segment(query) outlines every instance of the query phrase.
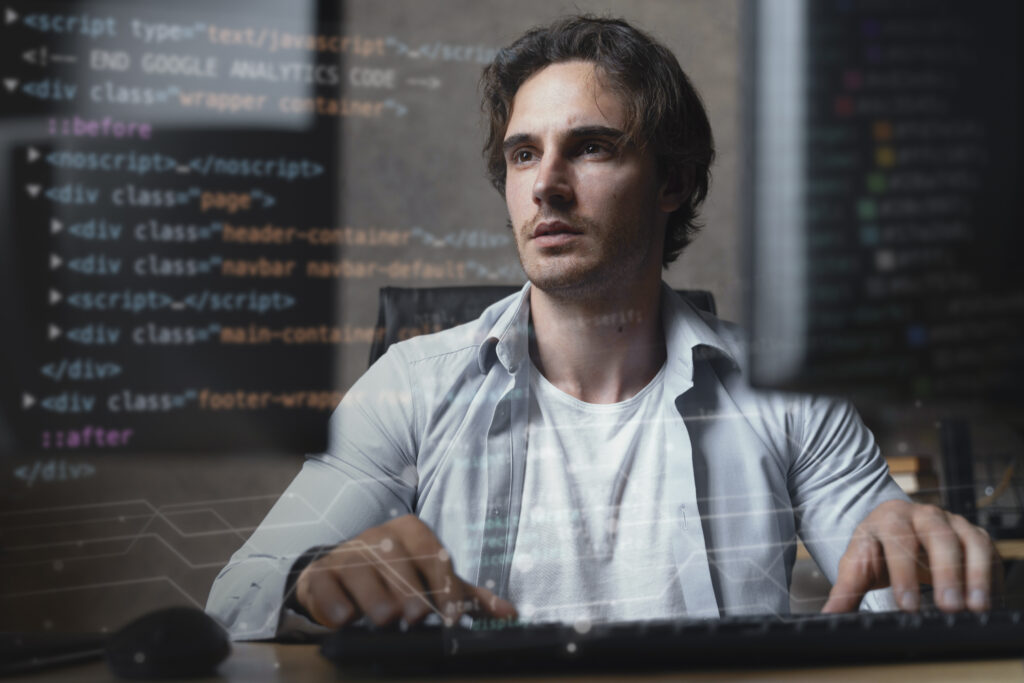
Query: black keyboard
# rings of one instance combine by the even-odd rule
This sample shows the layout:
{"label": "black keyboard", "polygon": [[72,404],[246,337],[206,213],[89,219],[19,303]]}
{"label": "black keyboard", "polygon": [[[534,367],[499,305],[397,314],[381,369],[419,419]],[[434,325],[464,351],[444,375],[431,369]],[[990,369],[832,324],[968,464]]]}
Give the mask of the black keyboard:
{"label": "black keyboard", "polygon": [[492,624],[490,628],[428,626],[342,629],[326,637],[320,652],[344,671],[389,675],[573,672],[691,669],[695,667],[750,667],[952,659],[1021,657],[1024,653],[1024,611],[995,611],[981,614],[905,613],[895,612],[777,617],[727,617],[721,619],[566,625],[562,624]]}

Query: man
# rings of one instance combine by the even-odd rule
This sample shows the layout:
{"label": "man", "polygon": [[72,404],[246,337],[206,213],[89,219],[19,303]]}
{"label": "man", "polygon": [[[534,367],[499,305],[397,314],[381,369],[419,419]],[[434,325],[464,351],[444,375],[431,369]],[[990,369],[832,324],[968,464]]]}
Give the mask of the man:
{"label": "man", "polygon": [[[268,517],[217,578],[208,607],[240,638],[266,638],[288,630],[339,626],[364,616],[376,623],[416,622],[434,612],[451,621],[467,610],[481,616],[567,621],[785,612],[797,534],[833,582],[826,611],[855,610],[867,591],[891,585],[899,608],[918,609],[920,580],[934,584],[937,605],[946,610],[989,608],[996,554],[983,531],[934,507],[912,505],[891,480],[870,434],[846,403],[753,391],[743,380],[741,343],[731,327],[692,308],[661,283],[660,273],[692,239],[713,153],[710,128],[699,98],[669,51],[622,21],[577,17],[532,31],[498,55],[483,80],[491,128],[485,150],[493,183],[504,196],[528,285],[466,326],[396,345],[358,381],[332,416],[329,452],[310,459]],[[872,606],[891,607],[891,597],[874,595]]]}

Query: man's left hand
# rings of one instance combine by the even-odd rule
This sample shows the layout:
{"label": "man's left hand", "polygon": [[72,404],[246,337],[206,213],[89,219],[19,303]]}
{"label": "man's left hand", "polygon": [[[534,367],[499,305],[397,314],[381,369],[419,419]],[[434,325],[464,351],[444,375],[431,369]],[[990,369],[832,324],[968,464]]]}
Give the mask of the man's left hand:
{"label": "man's left hand", "polygon": [[920,583],[932,585],[936,604],[942,611],[953,612],[968,609],[978,612],[990,609],[994,597],[1002,594],[1002,563],[986,531],[970,523],[961,516],[946,512],[937,507],[894,500],[882,503],[871,512],[857,528],[839,564],[838,577],[822,610],[826,613],[856,611],[866,591],[891,586],[897,603],[904,611],[916,611],[920,605]]}

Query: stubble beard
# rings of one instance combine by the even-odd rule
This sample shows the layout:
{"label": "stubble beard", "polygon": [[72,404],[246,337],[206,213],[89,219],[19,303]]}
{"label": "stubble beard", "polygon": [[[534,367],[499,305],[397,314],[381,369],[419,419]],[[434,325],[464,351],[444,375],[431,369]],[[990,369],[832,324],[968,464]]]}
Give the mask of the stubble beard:
{"label": "stubble beard", "polygon": [[593,249],[584,249],[578,245],[570,245],[562,249],[546,249],[543,257],[530,264],[522,255],[535,226],[545,220],[559,220],[581,229],[588,235],[599,235],[601,228],[599,224],[586,217],[553,215],[538,215],[519,228],[513,228],[520,264],[532,285],[550,295],[566,301],[576,301],[590,299],[612,291],[621,286],[622,278],[638,267],[643,258],[643,251],[638,244],[631,243],[638,238],[634,231],[612,229],[603,244],[605,253],[595,253]]}

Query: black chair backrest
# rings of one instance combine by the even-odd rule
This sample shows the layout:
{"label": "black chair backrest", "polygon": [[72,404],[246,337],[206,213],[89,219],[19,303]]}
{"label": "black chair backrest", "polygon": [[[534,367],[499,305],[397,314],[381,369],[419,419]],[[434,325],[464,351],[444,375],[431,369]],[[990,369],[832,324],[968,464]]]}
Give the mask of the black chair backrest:
{"label": "black chair backrest", "polygon": [[[371,365],[382,356],[390,345],[396,342],[423,334],[441,331],[475,319],[491,304],[519,290],[519,286],[455,286],[451,287],[416,288],[386,287],[380,288],[378,320],[369,360]],[[702,290],[676,290],[699,309],[715,314],[716,310],[712,293]]]}

